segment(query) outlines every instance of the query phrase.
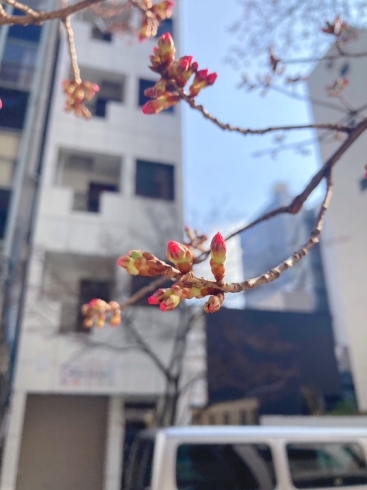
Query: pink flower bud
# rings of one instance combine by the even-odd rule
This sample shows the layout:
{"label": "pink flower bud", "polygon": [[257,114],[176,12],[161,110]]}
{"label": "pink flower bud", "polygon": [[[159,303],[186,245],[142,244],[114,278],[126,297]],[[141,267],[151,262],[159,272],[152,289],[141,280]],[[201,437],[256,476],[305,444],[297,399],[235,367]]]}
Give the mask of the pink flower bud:
{"label": "pink flower bud", "polygon": [[170,311],[176,308],[180,302],[181,298],[179,295],[175,294],[170,294],[170,295],[162,300],[160,304],[160,310],[163,311]]}
{"label": "pink flower bud", "polygon": [[167,246],[167,257],[170,261],[174,263],[175,265],[181,272],[185,273],[189,272],[192,268],[194,257],[192,251],[186,246],[180,243],[174,241],[170,241]]}
{"label": "pink flower bud", "polygon": [[213,237],[210,247],[211,251],[211,258],[214,263],[219,264],[224,264],[226,257],[227,247],[224,238],[220,232],[216,232],[218,233]]}
{"label": "pink flower bud", "polygon": [[207,313],[213,313],[218,312],[224,300],[224,295],[223,293],[219,293],[217,294],[209,297],[207,301],[204,306],[204,311]]}
{"label": "pink flower bud", "polygon": [[175,94],[165,93],[164,95],[148,102],[143,105],[142,109],[143,113],[148,115],[151,114],[157,114],[162,111],[167,109],[172,106],[176,105],[179,102],[180,98],[179,96]]}
{"label": "pink flower bud", "polygon": [[195,97],[200,91],[202,89],[208,86],[213,85],[217,77],[217,74],[215,73],[208,74],[208,69],[203,69],[205,70],[201,70],[197,71],[195,77],[189,90],[190,91],[190,95],[191,97]]}
{"label": "pink flower bud", "polygon": [[148,303],[152,305],[158,304],[167,296],[169,289],[165,289],[161,288],[157,290],[156,290],[153,295],[148,298]]}

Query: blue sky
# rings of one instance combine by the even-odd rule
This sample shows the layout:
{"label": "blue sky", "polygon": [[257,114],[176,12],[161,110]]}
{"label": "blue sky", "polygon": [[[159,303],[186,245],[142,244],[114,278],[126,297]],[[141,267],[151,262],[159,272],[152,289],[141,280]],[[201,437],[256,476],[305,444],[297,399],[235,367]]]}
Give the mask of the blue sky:
{"label": "blue sky", "polygon": [[[293,151],[281,153],[275,160],[268,156],[256,158],[251,154],[270,145],[275,137],[245,136],[224,132],[195,112],[184,106],[183,110],[184,184],[185,207],[186,219],[192,224],[200,225],[210,214],[210,220],[223,219],[237,221],[240,217],[248,219],[261,208],[268,198],[274,183],[286,180],[292,193],[299,191],[317,167],[317,153],[313,152],[307,157],[297,155]],[[181,13],[181,55],[193,55],[199,66],[219,73],[215,85],[204,90],[197,99],[214,115],[227,122],[253,128],[284,124],[298,124],[312,122],[312,116],[308,104],[290,99],[280,94],[270,93],[264,97],[254,93],[249,94],[234,87],[239,81],[239,74],[223,61],[229,46],[236,40],[227,30],[241,10],[235,0],[182,0],[180,7]],[[303,131],[297,133],[286,141],[310,138],[311,132]],[[252,67],[252,73],[257,71]]]}

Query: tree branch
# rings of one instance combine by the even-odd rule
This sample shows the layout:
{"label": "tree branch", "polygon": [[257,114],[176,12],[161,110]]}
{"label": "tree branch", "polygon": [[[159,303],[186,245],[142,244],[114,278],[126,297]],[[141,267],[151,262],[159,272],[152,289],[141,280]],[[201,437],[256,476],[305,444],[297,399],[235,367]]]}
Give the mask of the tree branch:
{"label": "tree branch", "polygon": [[341,132],[350,133],[351,127],[338,124],[309,124],[285,126],[279,126],[257,129],[243,128],[226,123],[221,122],[219,119],[209,113],[203,106],[199,104],[192,98],[187,95],[182,89],[178,88],[177,91],[182,99],[186,101],[192,109],[196,110],[202,114],[206,118],[223,130],[226,130],[239,133],[243,135],[263,135],[271,132],[280,131],[286,131],[308,129],[324,129]]}

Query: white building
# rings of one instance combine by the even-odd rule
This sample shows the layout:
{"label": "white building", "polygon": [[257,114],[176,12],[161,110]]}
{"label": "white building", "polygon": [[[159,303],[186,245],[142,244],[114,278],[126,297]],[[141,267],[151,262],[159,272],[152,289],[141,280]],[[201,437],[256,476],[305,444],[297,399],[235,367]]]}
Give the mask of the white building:
{"label": "white building", "polygon": [[[366,286],[367,268],[366,246],[367,242],[367,188],[363,169],[366,162],[367,144],[367,135],[363,134],[348,150],[337,164],[333,172],[334,190],[332,201],[327,216],[323,233],[323,254],[326,272],[326,276],[336,337],[339,344],[348,347],[359,409],[363,411],[367,411],[367,290]],[[308,84],[311,98],[325,101],[336,106],[334,109],[312,103],[315,122],[320,123],[338,121],[352,123],[366,116],[367,88],[365,82],[367,75],[367,58],[341,58],[333,61],[327,60],[320,62],[309,78]],[[350,80],[350,84],[345,91],[345,100],[327,96],[326,87],[332,86],[337,78],[347,76]],[[335,137],[322,138],[320,145],[320,165],[342,144]],[[349,40],[345,45],[345,50],[349,52],[361,52],[367,50],[367,33],[361,30],[356,37]],[[349,109],[363,109],[357,114],[347,114]],[[337,54],[336,48],[332,47],[329,54]]]}
{"label": "white building", "polygon": [[[144,249],[163,257],[166,240],[182,238],[181,116],[179,106],[157,116],[144,116],[140,109],[144,101],[143,90],[157,78],[148,68],[149,58],[156,40],[131,44],[125,39],[101,34],[87,15],[73,20],[81,78],[99,83],[101,90],[91,108],[94,115],[89,122],[63,112],[64,98],[60,82],[69,77],[70,63],[65,37],[61,35],[42,162],[40,197],[35,216],[34,241],[21,326],[13,394],[3,459],[2,490],[29,488],[120,490],[125,422],[132,430],[142,424],[165,390],[165,379],[152,360],[144,352],[128,349],[132,336],[125,327],[82,333],[78,312],[82,303],[98,296],[108,300],[125,298],[140,285],[115,265],[117,257],[132,248]],[[177,312],[163,314],[152,307],[136,306],[133,312],[135,325],[163,363],[168,362],[174,326],[178,320]],[[178,11],[176,7],[173,21],[174,39],[179,39]],[[42,40],[45,46],[59,42],[50,35]]]}

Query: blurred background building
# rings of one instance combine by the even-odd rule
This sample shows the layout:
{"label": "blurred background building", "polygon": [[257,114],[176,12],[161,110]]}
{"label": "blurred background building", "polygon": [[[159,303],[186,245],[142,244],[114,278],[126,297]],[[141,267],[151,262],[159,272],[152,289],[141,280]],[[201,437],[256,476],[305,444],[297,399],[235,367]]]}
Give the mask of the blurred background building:
{"label": "blurred background building", "polygon": [[[333,318],[334,332],[337,343],[349,353],[351,368],[354,380],[359,410],[367,411],[367,394],[366,383],[367,361],[365,350],[367,343],[367,291],[364,280],[367,276],[366,245],[367,241],[367,188],[363,170],[367,148],[367,135],[362,135],[343,156],[333,172],[333,177],[335,190],[330,207],[326,217],[321,246],[331,311]],[[353,89],[346,88],[344,97],[333,99],[334,104],[344,109],[346,104],[352,113],[343,117],[339,111],[312,103],[312,108],[315,122],[319,123],[327,121],[352,123],[364,115],[360,112],[365,108],[367,97],[367,90],[363,82],[367,75],[367,58],[342,58],[342,59],[321,61],[309,77],[308,83],[311,99],[330,100],[325,87],[332,86],[337,77],[347,77],[353,80]],[[324,133],[319,132],[320,162],[325,162],[341,143],[337,138],[326,138]],[[346,44],[347,51],[356,52],[365,51],[367,44],[367,33],[363,31],[355,31]],[[328,53],[334,55],[337,51],[334,45]]]}
{"label": "blurred background building", "polygon": [[[93,298],[123,300],[143,285],[115,267],[117,257],[132,248],[147,249],[162,258],[167,240],[182,238],[181,118],[179,106],[152,119],[142,114],[141,107],[145,102],[144,90],[156,82],[146,63],[156,41],[129,45],[124,38],[102,32],[89,11],[74,18],[73,24],[82,78],[99,84],[101,90],[90,106],[93,116],[89,122],[63,112],[64,98],[61,82],[70,77],[70,62],[65,40],[56,22],[46,26],[2,28],[0,94],[4,107],[0,114],[0,233],[5,242],[2,273],[3,325],[10,347],[12,387],[11,410],[4,426],[7,437],[3,453],[2,490],[21,488],[25,481],[28,487],[41,488],[52,484],[52,488],[120,489],[124,438],[127,449],[135,431],[147,425],[165,391],[165,380],[152,360],[141,351],[130,349],[131,333],[124,328],[89,331],[83,328],[80,306]],[[156,353],[162,363],[168,362],[177,314],[162,317],[157,310],[140,305],[135,307],[130,320]],[[178,39],[178,16],[176,8],[174,19],[164,24],[161,31],[173,30]]]}

